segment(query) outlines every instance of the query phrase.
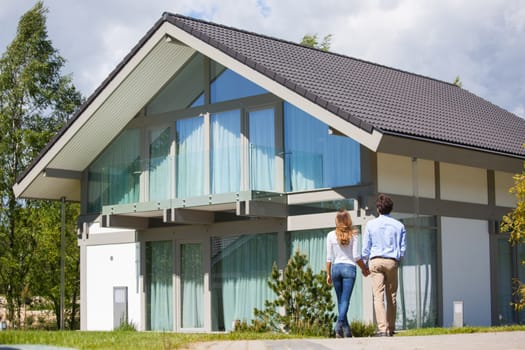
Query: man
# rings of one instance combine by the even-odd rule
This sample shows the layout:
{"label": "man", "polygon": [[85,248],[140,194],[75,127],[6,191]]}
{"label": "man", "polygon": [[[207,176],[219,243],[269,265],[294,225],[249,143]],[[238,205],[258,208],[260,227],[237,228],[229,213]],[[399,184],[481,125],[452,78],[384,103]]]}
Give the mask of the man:
{"label": "man", "polygon": [[[367,223],[363,237],[362,246],[362,259],[368,261],[373,291],[374,308],[378,331],[377,336],[392,336],[395,331],[396,307],[396,297],[398,285],[398,268],[401,260],[405,254],[406,244],[405,238],[406,232],[404,225],[400,222],[390,216],[393,206],[393,201],[388,195],[380,194],[376,201],[376,208],[379,216]],[[385,308],[385,298],[386,300],[386,311]]]}

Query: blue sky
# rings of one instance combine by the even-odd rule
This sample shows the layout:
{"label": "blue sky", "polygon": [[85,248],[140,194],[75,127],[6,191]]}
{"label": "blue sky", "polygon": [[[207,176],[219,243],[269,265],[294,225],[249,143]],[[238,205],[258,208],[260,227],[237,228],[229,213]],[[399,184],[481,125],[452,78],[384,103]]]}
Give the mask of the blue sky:
{"label": "blue sky", "polygon": [[[326,0],[322,1],[300,0],[97,0],[48,0],[43,3],[49,10],[47,23],[49,37],[67,62],[63,73],[72,75],[74,84],[85,96],[89,96],[165,11],[186,15],[291,41],[298,42],[304,34],[333,35],[330,51],[450,82],[459,74],[464,88],[520,116],[525,117],[525,0]],[[35,4],[36,0],[0,0],[0,53],[4,51],[14,37],[19,17]]]}

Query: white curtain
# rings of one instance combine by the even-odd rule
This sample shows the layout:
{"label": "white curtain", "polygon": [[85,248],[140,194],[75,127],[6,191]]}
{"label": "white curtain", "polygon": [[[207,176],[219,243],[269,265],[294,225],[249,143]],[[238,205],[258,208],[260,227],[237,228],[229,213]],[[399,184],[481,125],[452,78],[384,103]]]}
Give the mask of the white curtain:
{"label": "white curtain", "polygon": [[238,192],[240,188],[240,110],[233,110],[211,115],[211,185],[212,193],[217,193]]}
{"label": "white curtain", "polygon": [[146,243],[147,275],[147,317],[148,323],[147,330],[169,331],[173,330],[173,256],[172,241],[157,241]]}
{"label": "white curtain", "polygon": [[250,159],[250,170],[251,190],[271,191],[275,191],[275,139],[274,116],[274,108],[249,112],[249,119]]}
{"label": "white curtain", "polygon": [[265,300],[273,300],[274,294],[266,283],[271,275],[273,263],[277,261],[277,234],[273,233],[263,234],[235,236],[223,238],[212,238],[212,244],[215,249],[212,258],[212,274],[213,278],[212,287],[212,318],[214,330],[231,330],[236,320],[249,322],[253,317],[254,308],[263,309]]}
{"label": "white curtain", "polygon": [[177,139],[177,150],[176,167],[177,171],[176,182],[176,197],[181,198],[204,195],[204,166],[205,162],[204,141],[204,121],[203,117],[196,117],[176,121]]}
{"label": "white curtain", "polygon": [[203,297],[204,293],[202,259],[203,261],[201,244],[196,243],[192,244],[181,244],[181,296],[182,328],[202,328],[204,324],[203,320],[204,316],[203,311]]}
{"label": "white curtain", "polygon": [[437,325],[437,272],[436,268],[437,260],[436,249],[437,243],[436,239],[437,231],[433,226],[434,217],[420,217],[418,218],[406,218],[402,220],[407,230],[406,240],[407,250],[408,254],[404,257],[399,273],[398,308],[397,314],[396,328],[403,329],[419,327],[433,327]]}
{"label": "white curtain", "polygon": [[168,199],[170,198],[171,183],[170,162],[171,134],[171,130],[168,126],[164,128],[155,129],[150,131],[149,160],[149,201]]}

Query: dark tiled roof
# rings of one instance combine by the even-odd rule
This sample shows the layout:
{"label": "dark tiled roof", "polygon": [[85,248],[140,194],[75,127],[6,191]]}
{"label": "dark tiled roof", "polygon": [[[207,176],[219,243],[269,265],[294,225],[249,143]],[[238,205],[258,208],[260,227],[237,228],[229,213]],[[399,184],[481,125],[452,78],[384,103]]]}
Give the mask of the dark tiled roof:
{"label": "dark tiled roof", "polygon": [[165,12],[164,19],[287,87],[363,129],[370,131],[374,128],[385,133],[507,154],[525,157],[525,120],[467,91],[452,84],[353,58],[306,47],[293,43],[237,29]]}

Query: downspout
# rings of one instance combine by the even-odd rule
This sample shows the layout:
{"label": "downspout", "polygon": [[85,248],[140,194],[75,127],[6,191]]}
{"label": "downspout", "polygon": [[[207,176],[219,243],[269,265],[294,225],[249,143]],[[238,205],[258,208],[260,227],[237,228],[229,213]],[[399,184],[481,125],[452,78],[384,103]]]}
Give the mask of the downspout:
{"label": "downspout", "polygon": [[65,247],[65,197],[61,197],[61,251],[60,256],[61,254],[60,267],[60,330],[64,330],[64,305],[65,285],[64,287],[65,281],[65,259],[64,255]]}
{"label": "downspout", "polygon": [[411,249],[415,254],[415,267],[416,273],[415,277],[416,281],[416,328],[421,328],[422,323],[421,316],[421,295],[420,276],[421,270],[418,247],[419,237],[419,192],[418,169],[418,160],[415,156],[412,159],[412,168],[414,208],[414,240],[416,249]]}

